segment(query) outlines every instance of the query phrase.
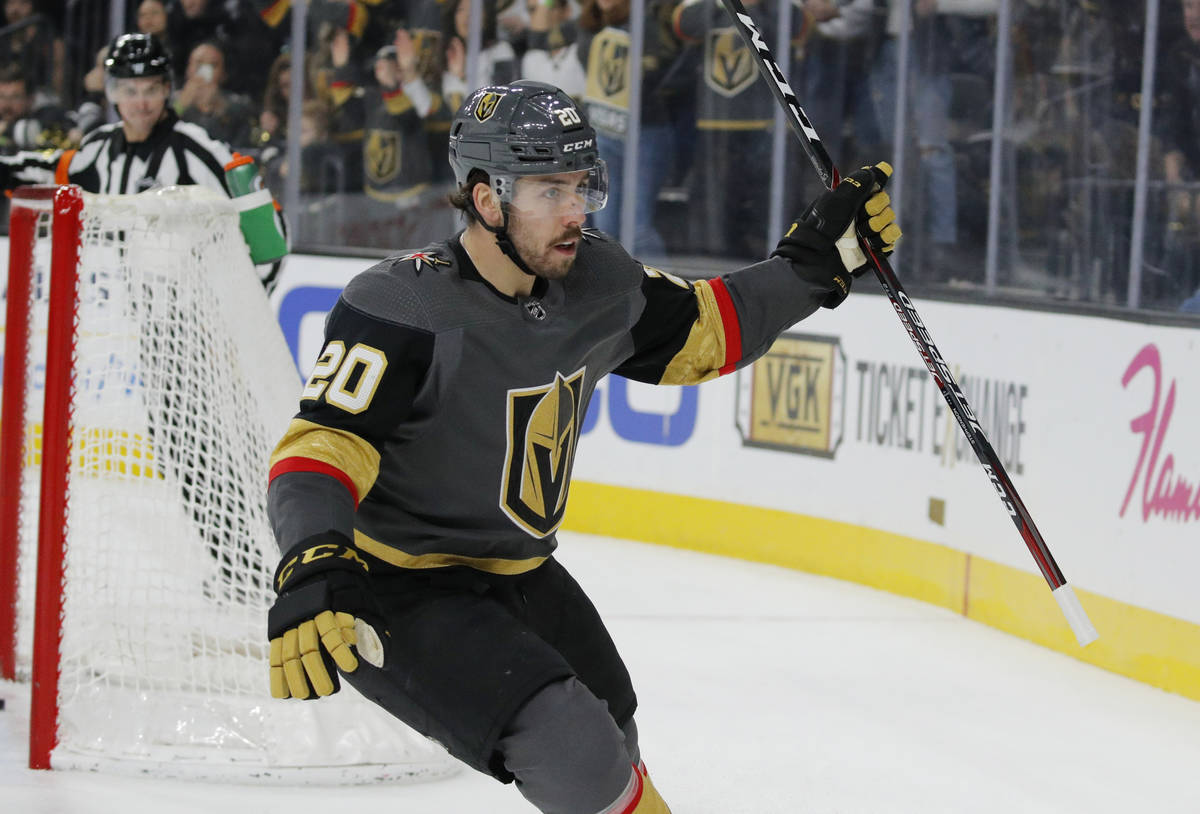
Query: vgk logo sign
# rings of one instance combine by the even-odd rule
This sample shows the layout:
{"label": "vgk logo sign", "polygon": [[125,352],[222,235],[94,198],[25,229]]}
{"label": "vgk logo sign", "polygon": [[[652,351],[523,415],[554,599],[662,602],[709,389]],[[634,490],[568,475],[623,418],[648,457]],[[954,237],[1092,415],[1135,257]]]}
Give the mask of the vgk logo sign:
{"label": "vgk logo sign", "polygon": [[570,473],[582,422],[580,411],[585,368],[565,378],[559,373],[551,384],[508,392],[507,421],[508,444],[500,506],[511,520],[531,535],[540,538],[552,533],[560,525],[565,507]]}
{"label": "vgk logo sign", "polygon": [[844,416],[846,359],[836,338],[815,335],[785,334],[746,372],[739,372],[738,401],[738,426],[744,445],[763,447],[832,458],[842,440]]}
{"label": "vgk logo sign", "polygon": [[495,112],[498,102],[506,94],[489,92],[481,96],[474,109],[474,116],[479,122],[483,122],[489,119]]}
{"label": "vgk logo sign", "polygon": [[369,130],[365,145],[366,170],[369,180],[376,186],[381,186],[390,182],[398,176],[400,169],[400,143],[399,134],[391,131]]}
{"label": "vgk logo sign", "polygon": [[734,27],[711,29],[707,35],[705,46],[705,80],[707,85],[717,93],[726,97],[736,96],[753,85],[757,75],[754,61],[750,52],[744,41]]}

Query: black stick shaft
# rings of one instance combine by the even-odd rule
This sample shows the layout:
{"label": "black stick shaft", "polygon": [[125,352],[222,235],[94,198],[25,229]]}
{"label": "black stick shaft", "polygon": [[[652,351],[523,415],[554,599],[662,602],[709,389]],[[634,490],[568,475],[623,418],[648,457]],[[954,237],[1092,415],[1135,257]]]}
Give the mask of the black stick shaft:
{"label": "black stick shaft", "polygon": [[[1066,584],[1066,580],[968,403],[962,391],[887,259],[874,253],[865,239],[860,242],[893,306],[950,409],[995,488],[997,493],[1051,589],[1055,590]],[[755,57],[760,71],[783,110],[788,124],[800,140],[817,173],[829,189],[839,182],[838,171],[778,65],[774,60],[760,31],[739,0],[721,0]]]}

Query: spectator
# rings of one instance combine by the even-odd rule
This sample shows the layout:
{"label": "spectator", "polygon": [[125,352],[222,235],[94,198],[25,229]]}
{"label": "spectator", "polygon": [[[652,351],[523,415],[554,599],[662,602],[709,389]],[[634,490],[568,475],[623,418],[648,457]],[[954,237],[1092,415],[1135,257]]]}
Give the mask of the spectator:
{"label": "spectator", "polygon": [[[1164,95],[1167,99],[1160,129],[1163,135],[1164,148],[1163,167],[1165,179],[1172,184],[1200,180],[1200,0],[1179,0],[1182,8],[1185,36],[1181,37],[1165,56],[1165,69],[1162,73],[1165,82]],[[1190,214],[1193,209],[1192,202],[1184,195],[1176,197],[1176,208]]]}
{"label": "spectator", "polygon": [[[328,107],[321,101],[312,98],[302,104],[300,141],[301,147],[301,164],[300,191],[305,194],[325,195],[344,190],[344,182],[339,178],[341,166],[337,161],[336,146],[330,143],[330,120]],[[282,149],[272,150],[269,157],[264,152],[264,170],[267,187],[273,190],[282,190],[289,173],[286,150]],[[332,157],[332,164],[326,162],[326,157]]]}
{"label": "spectator", "polygon": [[[698,217],[688,218],[689,242],[696,252],[719,257],[759,257],[767,245],[767,205],[771,174],[772,127],[776,104],[769,89],[761,80],[752,54],[722,7],[707,0],[686,0],[675,13],[675,30],[683,41],[703,46],[703,62],[697,78],[695,126],[697,130],[696,159],[688,176],[689,207]],[[744,3],[769,43],[775,43],[778,0],[750,0]],[[805,29],[802,16],[796,15],[796,35],[792,42],[797,45]]]}
{"label": "spectator", "polygon": [[950,267],[958,236],[956,158],[950,143],[951,63],[964,49],[945,46],[954,39],[953,30],[965,17],[983,18],[995,14],[998,0],[912,0],[912,40],[909,65],[902,70],[898,66],[898,35],[901,29],[902,4],[897,0],[889,0],[886,34],[870,76],[871,94],[876,103],[876,117],[885,140],[894,133],[897,94],[896,76],[904,76],[909,83],[913,109],[900,114],[911,118],[917,141],[919,167],[917,193],[925,213],[924,234],[932,245],[933,261],[923,265],[929,267]]}
{"label": "spectator", "polygon": [[81,133],[76,124],[76,114],[65,110],[56,103],[44,101],[35,96],[16,64],[0,69],[0,154],[11,155],[23,150],[54,150],[78,146]]}
{"label": "spectator", "polygon": [[[272,62],[268,71],[258,122],[259,135],[254,142],[263,144],[283,141],[286,136],[288,120],[288,107],[291,90],[292,55],[289,50],[277,56]],[[304,103],[317,98],[310,72],[305,70],[302,89]],[[361,139],[361,119],[357,124],[358,138]],[[327,96],[333,96],[335,91],[327,88]]]}
{"label": "spectator", "polygon": [[24,27],[16,29],[0,40],[0,66],[14,64],[18,66],[34,94],[47,94],[53,98],[44,101],[62,102],[65,91],[65,45],[46,17],[34,14],[34,0],[4,0],[5,24],[11,26],[21,23],[27,23]]}
{"label": "spectator", "polygon": [[[578,55],[577,42],[579,34],[577,23],[573,18],[568,0],[527,0],[529,22],[526,37],[526,49],[521,60],[521,77],[557,86],[577,100],[582,100],[586,87],[586,75]],[[450,107],[457,108],[447,100]]]}
{"label": "spectator", "polygon": [[251,103],[245,97],[229,92],[222,87],[226,78],[225,53],[215,41],[199,42],[189,54],[184,84],[176,95],[174,106],[181,120],[200,125],[211,137],[237,147],[245,147],[251,144],[251,130],[254,124],[254,115]]}
{"label": "spectator", "polygon": [[[805,0],[794,53],[793,84],[815,129],[822,137],[827,151],[838,165],[849,168],[858,166],[861,161],[852,152],[853,145],[863,145],[859,153],[877,154],[883,141],[868,87],[866,69],[877,46],[875,0]],[[789,161],[789,168],[800,176],[789,187],[798,197],[796,204],[820,193],[821,183],[800,152],[795,151],[795,161]]]}
{"label": "spectator", "polygon": [[1162,120],[1158,127],[1161,134],[1164,154],[1162,160],[1163,176],[1169,185],[1167,196],[1167,229],[1164,241],[1164,261],[1161,265],[1170,277],[1164,285],[1166,296],[1195,293],[1181,306],[1181,310],[1200,311],[1200,262],[1197,258],[1200,244],[1196,237],[1200,216],[1197,194],[1200,180],[1200,0],[1180,0],[1183,34],[1164,56]]}
{"label": "spectator", "polygon": [[[353,37],[344,29],[336,29],[329,33],[328,52],[330,72],[315,72],[306,69],[305,84],[307,102],[310,76],[315,76],[316,96],[324,102],[328,109],[328,137],[334,146],[330,153],[339,157],[343,170],[341,174],[347,191],[361,191],[364,174],[363,162],[364,126],[366,116],[364,83],[361,77],[357,61],[352,59]],[[314,61],[311,56],[306,63]]]}
{"label": "spectator", "polygon": [[232,20],[219,0],[172,0],[167,10],[167,45],[172,55],[174,77],[183,77],[186,73],[188,61],[194,48],[200,43],[220,40],[229,41],[239,33],[233,27]]}
{"label": "spectator", "polygon": [[[658,193],[668,174],[677,145],[673,116],[677,96],[691,91],[692,73],[672,71],[677,61],[684,58],[683,46],[671,29],[670,21],[675,4],[672,0],[648,0],[645,7],[645,39],[642,63],[639,156],[636,175],[639,185],[636,193],[635,222],[632,253],[653,256],[665,255],[665,245],[654,224]],[[595,129],[602,158],[607,162],[610,183],[608,205],[597,213],[592,221],[598,229],[619,236],[624,194],[623,187],[625,144],[629,120],[629,101],[632,72],[628,61],[630,0],[583,0],[579,20],[581,34],[577,51],[588,75],[584,104],[589,119]]]}
{"label": "spectator", "polygon": [[[472,77],[467,77],[465,57],[462,61],[462,67],[452,74],[453,88],[446,88],[446,93],[465,92],[487,85],[508,83],[516,79],[517,62],[514,49],[509,42],[498,38],[497,31],[496,0],[482,0],[483,18],[479,59]],[[442,28],[448,52],[455,40],[459,41],[453,47],[457,49],[461,48],[464,58],[471,27],[471,0],[453,0],[447,6]]]}
{"label": "spectator", "polygon": [[[307,10],[307,20],[310,28],[309,41],[313,41],[321,28],[328,27],[344,30],[350,33],[356,42],[361,41],[372,18],[367,6],[382,6],[385,13],[379,16],[380,20],[390,19],[395,13],[395,9],[406,4],[403,0],[309,0]],[[260,23],[277,36],[285,36],[289,31],[291,0],[241,0],[242,3],[249,3]]]}
{"label": "spectator", "polygon": [[167,22],[168,18],[166,0],[143,0],[137,7],[136,20],[136,27],[139,32],[155,36],[165,43],[170,39],[167,30]]}
{"label": "spectator", "polygon": [[363,145],[364,187],[367,194],[375,200],[399,203],[414,201],[433,181],[433,158],[429,151],[429,140],[423,121],[440,107],[442,101],[419,73],[417,48],[407,29],[401,28],[396,32],[395,45],[381,49],[373,63],[376,85],[367,89],[365,97],[366,122]]}

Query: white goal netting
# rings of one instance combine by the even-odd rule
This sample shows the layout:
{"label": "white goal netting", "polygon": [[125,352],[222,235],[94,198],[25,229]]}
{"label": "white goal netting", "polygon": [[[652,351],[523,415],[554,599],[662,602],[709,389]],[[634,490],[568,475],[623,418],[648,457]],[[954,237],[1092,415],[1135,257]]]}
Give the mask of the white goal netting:
{"label": "white goal netting", "polygon": [[[301,383],[243,243],[231,202],[202,188],[191,186],[129,196],[84,196],[70,421],[70,457],[58,695],[57,745],[51,758],[55,768],[99,768],[225,779],[281,779],[325,782],[434,777],[455,772],[456,765],[440,748],[402,726],[343,683],[343,692],[318,702],[279,701],[269,697],[265,615],[273,597],[269,579],[279,556],[264,511],[268,455],[294,412]],[[18,675],[30,676],[46,329],[51,316],[47,303],[49,206],[45,207],[35,248],[21,487],[17,660]]]}

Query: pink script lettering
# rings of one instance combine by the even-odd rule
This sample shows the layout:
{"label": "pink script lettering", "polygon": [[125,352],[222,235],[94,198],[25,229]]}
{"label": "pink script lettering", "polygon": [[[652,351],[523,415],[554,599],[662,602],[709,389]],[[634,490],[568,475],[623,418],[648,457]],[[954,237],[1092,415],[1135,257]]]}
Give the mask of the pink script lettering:
{"label": "pink script lettering", "polygon": [[1184,522],[1200,519],[1200,490],[1183,476],[1175,474],[1175,456],[1168,452],[1159,467],[1159,459],[1164,439],[1172,417],[1176,395],[1176,381],[1172,379],[1164,403],[1159,411],[1162,377],[1161,357],[1155,344],[1148,344],[1137,353],[1125,372],[1121,382],[1124,388],[1143,368],[1149,368],[1153,375],[1153,392],[1150,409],[1130,422],[1131,431],[1143,437],[1141,448],[1119,516],[1124,516],[1145,465],[1142,487],[1142,518],[1145,523],[1153,514]]}

